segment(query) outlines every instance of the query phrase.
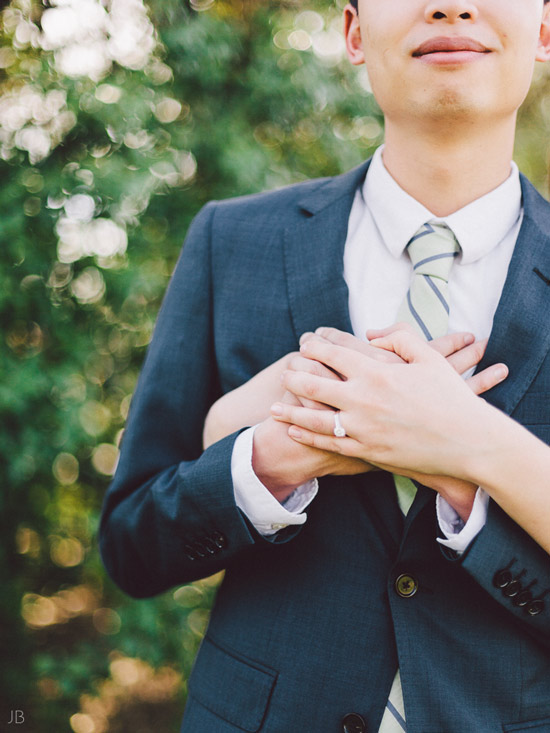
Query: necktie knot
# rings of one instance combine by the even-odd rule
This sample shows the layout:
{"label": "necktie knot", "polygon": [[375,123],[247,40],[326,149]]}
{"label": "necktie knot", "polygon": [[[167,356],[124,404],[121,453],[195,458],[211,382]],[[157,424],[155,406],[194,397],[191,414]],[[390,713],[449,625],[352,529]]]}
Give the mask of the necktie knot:
{"label": "necktie knot", "polygon": [[444,223],[429,221],[423,225],[411,239],[406,248],[412,263],[415,275],[424,275],[448,281],[450,272],[454,259],[459,253],[460,247],[451,229]]}
{"label": "necktie knot", "polygon": [[460,248],[455,236],[446,224],[430,221],[421,227],[411,239],[406,248],[413,266],[413,274],[409,290],[398,314],[398,319],[411,323],[428,341],[444,334],[448,331],[449,307],[448,282],[451,268]]}

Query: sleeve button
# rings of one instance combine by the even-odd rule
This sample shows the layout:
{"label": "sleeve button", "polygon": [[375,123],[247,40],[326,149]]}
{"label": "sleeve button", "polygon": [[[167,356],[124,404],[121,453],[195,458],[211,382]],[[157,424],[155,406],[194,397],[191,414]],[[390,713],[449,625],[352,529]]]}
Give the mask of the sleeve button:
{"label": "sleeve button", "polygon": [[224,549],[227,545],[227,540],[224,534],[218,531],[214,531],[211,536],[211,538],[214,543],[219,549]]}
{"label": "sleeve button", "polygon": [[203,547],[205,548],[208,553],[212,555],[217,553],[218,549],[214,542],[209,538],[205,538],[202,543]]}
{"label": "sleeve button", "polygon": [[535,599],[528,604],[524,609],[527,613],[527,614],[531,616],[535,616],[541,613],[544,609],[545,605],[543,600],[539,599]]}
{"label": "sleeve button", "polygon": [[188,559],[194,561],[198,559],[198,556],[194,548],[189,544],[185,544],[183,547],[184,552]]}
{"label": "sleeve button", "polygon": [[194,542],[192,546],[197,556],[202,559],[206,557],[207,555],[206,551],[202,543],[198,542]]}
{"label": "sleeve button", "polygon": [[515,606],[520,607],[524,607],[531,602],[533,598],[532,593],[528,590],[523,590],[514,598],[513,602]]}
{"label": "sleeve button", "polygon": [[522,590],[522,585],[516,578],[509,583],[507,585],[503,590],[503,594],[507,597],[512,598],[516,597]]}
{"label": "sleeve button", "polygon": [[506,587],[512,580],[512,573],[507,569],[502,569],[495,574],[493,580],[493,585],[498,588],[502,589]]}

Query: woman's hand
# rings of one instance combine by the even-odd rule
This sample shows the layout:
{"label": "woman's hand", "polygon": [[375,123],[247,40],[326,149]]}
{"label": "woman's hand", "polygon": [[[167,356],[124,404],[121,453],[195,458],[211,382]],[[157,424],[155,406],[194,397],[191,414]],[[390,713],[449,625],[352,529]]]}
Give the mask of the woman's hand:
{"label": "woman's hand", "polygon": [[[301,346],[302,355],[320,362],[341,374],[344,381],[337,382],[293,371],[285,372],[284,383],[295,395],[324,403],[333,409],[311,411],[304,407],[276,404],[271,410],[275,418],[291,424],[288,435],[303,444],[365,460],[381,468],[412,477],[440,492],[466,519],[477,487],[469,482],[465,464],[469,444],[480,422],[476,420],[487,406],[474,395],[490,388],[507,376],[505,365],[494,365],[466,383],[459,377],[455,367],[462,371],[477,363],[483,352],[477,349],[477,358],[468,346],[457,353],[454,366],[420,337],[404,331],[394,331],[366,346],[398,354],[402,363],[382,363],[357,350],[335,345],[319,339],[308,339]],[[333,434],[335,409],[340,411],[340,420],[346,431],[346,438],[336,438]]]}
{"label": "woman's hand", "polygon": [[281,382],[281,376],[288,367],[291,360],[298,352],[291,352],[261,371],[246,383],[224,395],[212,405],[205,420],[203,431],[203,448],[205,449],[214,443],[239,429],[259,423],[269,415],[269,408],[273,401],[282,400],[285,390]]}
{"label": "woman's hand", "polygon": [[[337,374],[318,362],[305,358],[297,352],[291,352],[261,371],[246,383],[223,396],[213,404],[206,418],[203,433],[203,444],[204,448],[241,428],[259,423],[270,415],[269,409],[273,402],[282,400],[285,392],[281,379],[285,370],[290,369],[335,379],[340,378]],[[449,363],[460,373],[477,364],[483,354],[486,342],[474,342],[473,334],[459,333],[437,338],[429,345],[448,359]],[[331,328],[319,328],[315,334],[304,334],[300,343],[315,338],[356,350],[377,360],[387,363],[403,363],[403,359],[395,353],[375,347],[347,333]],[[488,378],[483,373],[470,378],[470,385],[478,394],[487,389]],[[409,329],[408,324],[397,324],[383,331],[367,332],[367,336],[388,335],[402,328]],[[326,407],[314,401],[303,397],[300,402],[305,406],[313,408]]]}
{"label": "woman's hand", "polygon": [[[378,361],[389,363],[404,363],[403,359],[394,352],[378,348],[369,342],[375,339],[390,336],[399,331],[405,331],[416,336],[416,332],[411,325],[403,322],[378,330],[368,330],[366,334],[368,342],[363,341],[352,335],[334,328],[321,327],[314,333],[307,333],[302,336],[300,343],[316,338],[337,345],[356,350]],[[466,332],[459,332],[444,335],[428,342],[429,346],[444,357],[457,373],[462,375],[479,363],[484,355],[487,344],[487,339],[476,341],[473,334]],[[495,370],[505,365],[496,365],[470,377],[466,381],[475,394],[481,394],[494,386]]]}

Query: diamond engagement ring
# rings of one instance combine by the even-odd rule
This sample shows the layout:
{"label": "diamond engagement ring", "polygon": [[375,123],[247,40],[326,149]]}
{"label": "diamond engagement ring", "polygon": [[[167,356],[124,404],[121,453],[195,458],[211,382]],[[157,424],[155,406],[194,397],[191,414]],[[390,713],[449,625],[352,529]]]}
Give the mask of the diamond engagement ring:
{"label": "diamond engagement ring", "polygon": [[346,432],[341,423],[340,418],[340,414],[338,411],[334,413],[334,426],[333,433],[335,437],[341,438],[346,436]]}

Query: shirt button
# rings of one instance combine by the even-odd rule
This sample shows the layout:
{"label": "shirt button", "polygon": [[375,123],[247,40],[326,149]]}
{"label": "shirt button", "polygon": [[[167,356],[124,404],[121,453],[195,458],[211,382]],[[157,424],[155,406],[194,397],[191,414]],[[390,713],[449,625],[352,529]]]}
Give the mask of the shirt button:
{"label": "shirt button", "polygon": [[365,721],[359,714],[355,713],[348,713],[342,720],[342,729],[343,733],[366,733],[367,730]]}
{"label": "shirt button", "polygon": [[286,528],[288,525],[289,524],[277,523],[273,523],[270,527],[274,530],[278,530]]}
{"label": "shirt button", "polygon": [[414,596],[418,589],[418,583],[415,578],[407,574],[400,574],[395,581],[395,590],[400,597],[407,598]]}

